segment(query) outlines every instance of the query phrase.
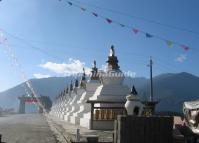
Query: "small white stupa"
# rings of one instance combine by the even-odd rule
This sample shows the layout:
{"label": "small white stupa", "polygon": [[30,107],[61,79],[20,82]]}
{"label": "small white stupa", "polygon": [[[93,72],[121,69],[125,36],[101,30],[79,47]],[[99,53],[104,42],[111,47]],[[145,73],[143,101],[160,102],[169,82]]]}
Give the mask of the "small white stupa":
{"label": "small white stupa", "polygon": [[129,115],[133,115],[137,116],[141,115],[143,111],[143,107],[144,107],[140,100],[140,99],[134,86],[133,86],[131,90],[131,93],[127,96],[126,97],[127,100],[125,104],[125,108],[126,108],[128,116]]}
{"label": "small white stupa", "polygon": [[86,82],[86,76],[84,68],[83,69],[83,74],[81,79],[80,86],[79,85],[78,80],[76,79],[74,87],[74,91],[75,95],[73,99],[71,101],[67,106],[68,106],[68,109],[65,115],[64,116],[64,120],[66,121],[70,121],[70,116],[74,114],[73,113],[77,112],[80,108],[79,104],[77,102],[81,97],[82,95],[85,91],[85,86],[84,86]]}
{"label": "small white stupa", "polygon": [[62,111],[64,105],[63,105],[65,98],[65,89],[64,91],[60,93],[58,97],[59,99],[59,101],[56,108],[57,108],[55,116],[56,114],[57,118],[58,116],[59,118]]}
{"label": "small white stupa", "polygon": [[64,115],[66,114],[69,109],[68,104],[69,106],[69,104],[73,99],[75,95],[74,91],[73,90],[73,85],[71,80],[70,86],[68,94],[67,92],[68,97],[63,103],[62,111],[60,115],[60,118],[63,119],[64,119]]}
{"label": "small white stupa", "polygon": [[65,102],[67,102],[69,98],[68,93],[68,86],[65,91],[64,89],[64,91],[60,94],[62,94],[61,98],[59,102],[58,108],[59,110],[58,109],[59,113],[58,111],[57,115],[60,119],[61,117],[62,119],[62,114],[64,110],[65,104]]}
{"label": "small white stupa", "polygon": [[[86,83],[86,90],[82,95],[79,101],[77,101],[77,102],[80,107],[80,108],[77,112],[73,113],[73,114],[70,118],[70,122],[74,124],[80,124],[80,118],[82,118],[84,114],[88,113],[89,114],[91,110],[90,104],[86,103],[86,102],[94,93],[96,89],[100,84],[98,72],[98,70],[96,66],[96,61],[94,61],[93,67],[91,72],[91,76],[90,80]],[[87,120],[89,119],[84,119]]]}

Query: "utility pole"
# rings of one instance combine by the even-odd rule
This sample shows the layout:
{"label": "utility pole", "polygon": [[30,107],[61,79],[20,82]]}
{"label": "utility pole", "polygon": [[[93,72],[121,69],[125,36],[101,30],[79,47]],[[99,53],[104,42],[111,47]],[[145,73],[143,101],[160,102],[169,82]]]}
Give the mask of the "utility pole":
{"label": "utility pole", "polygon": [[150,101],[153,101],[153,64],[152,57],[150,57],[150,65],[149,63],[150,69]]}
{"label": "utility pole", "polygon": [[153,92],[153,73],[152,75],[153,71],[153,61],[151,56],[150,59],[149,65],[146,66],[150,67],[150,99],[149,101],[145,101],[141,102],[145,105],[144,111],[144,115],[147,116],[152,116],[154,113],[155,111],[155,107],[157,103],[158,105],[158,101],[154,101]]}

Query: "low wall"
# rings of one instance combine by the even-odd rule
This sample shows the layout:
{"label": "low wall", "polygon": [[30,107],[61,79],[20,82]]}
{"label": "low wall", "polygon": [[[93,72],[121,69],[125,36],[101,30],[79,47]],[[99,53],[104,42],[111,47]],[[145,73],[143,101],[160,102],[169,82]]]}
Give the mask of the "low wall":
{"label": "low wall", "polygon": [[144,117],[128,116],[120,115],[122,116],[118,116],[117,120],[115,121],[114,136],[114,143],[172,143],[173,141],[173,117]]}

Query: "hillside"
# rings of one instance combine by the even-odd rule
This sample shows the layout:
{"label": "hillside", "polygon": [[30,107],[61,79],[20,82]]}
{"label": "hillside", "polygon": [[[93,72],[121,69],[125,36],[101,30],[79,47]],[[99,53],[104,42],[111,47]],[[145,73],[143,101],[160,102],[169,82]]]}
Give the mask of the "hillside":
{"label": "hillside", "polygon": [[[193,75],[188,73],[182,72],[184,73],[172,73],[162,74],[154,77],[154,96],[156,100],[160,101],[157,107],[158,111],[170,111],[181,112],[182,108],[182,103],[185,101],[198,99],[199,89],[199,77]],[[53,100],[56,95],[68,85],[73,78],[71,77],[49,77],[51,78],[36,79],[32,79],[30,80],[33,86],[33,87],[38,95],[46,95],[50,96],[52,100]],[[21,84],[16,86],[10,89],[0,93],[0,103],[1,107],[12,107],[17,108],[18,106],[18,101],[17,97],[25,94],[24,85],[24,83]],[[135,78],[126,78],[124,83],[128,85],[130,87],[134,84],[139,94],[142,98],[143,100],[149,97],[149,91],[150,87],[149,83],[149,79],[139,77]]]}

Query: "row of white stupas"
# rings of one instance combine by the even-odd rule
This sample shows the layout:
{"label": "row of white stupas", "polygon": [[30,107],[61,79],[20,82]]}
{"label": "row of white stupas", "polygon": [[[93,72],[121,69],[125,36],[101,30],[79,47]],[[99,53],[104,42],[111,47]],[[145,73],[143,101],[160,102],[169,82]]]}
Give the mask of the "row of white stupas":
{"label": "row of white stupas", "polygon": [[[94,60],[94,64],[92,68],[90,80],[86,81],[86,76],[84,72],[81,78],[80,84],[78,84],[78,80],[75,81],[75,85],[70,84],[70,87],[65,90],[56,100],[53,104],[51,109],[50,114],[59,118],[63,119],[68,122],[88,128],[90,128],[91,124],[91,109],[90,104],[86,103],[87,100],[93,101],[97,101],[126,102],[125,104],[128,114],[133,114],[135,107],[142,110],[136,110],[137,114],[141,114],[143,107],[140,101],[136,91],[134,88],[131,92],[128,86],[124,85],[123,82],[125,77],[120,68],[118,64],[118,60],[115,54],[114,47],[111,45],[110,54],[108,57],[107,66],[107,71],[105,72],[98,73],[98,70],[96,66],[96,62]],[[98,104],[98,106],[110,106],[110,104]],[[115,104],[111,106],[120,106],[122,105]],[[103,121],[102,125],[105,125]]]}

